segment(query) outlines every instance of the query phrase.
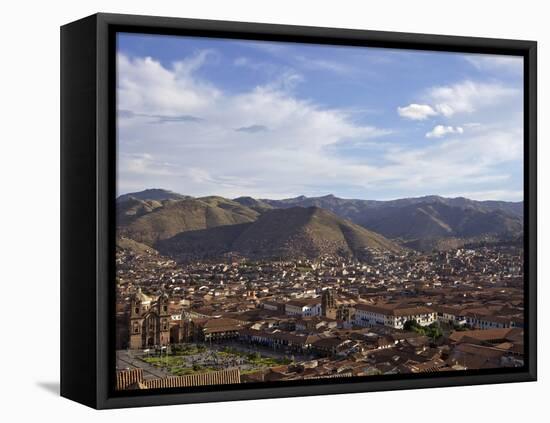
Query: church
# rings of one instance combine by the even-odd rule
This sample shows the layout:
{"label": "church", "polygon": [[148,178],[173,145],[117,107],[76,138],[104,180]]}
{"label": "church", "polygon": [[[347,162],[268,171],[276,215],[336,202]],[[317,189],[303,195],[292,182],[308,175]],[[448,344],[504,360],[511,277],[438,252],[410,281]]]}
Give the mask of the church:
{"label": "church", "polygon": [[327,289],[323,291],[321,298],[321,316],[336,320],[341,322],[343,326],[348,328],[352,326],[353,314],[354,309],[351,304],[349,304],[344,301],[337,301],[331,289]]}
{"label": "church", "polygon": [[131,299],[129,318],[129,349],[139,349],[151,347],[168,345],[170,342],[170,321],[171,317],[168,308],[168,295],[164,293],[155,298],[144,294],[140,288],[133,295]]}

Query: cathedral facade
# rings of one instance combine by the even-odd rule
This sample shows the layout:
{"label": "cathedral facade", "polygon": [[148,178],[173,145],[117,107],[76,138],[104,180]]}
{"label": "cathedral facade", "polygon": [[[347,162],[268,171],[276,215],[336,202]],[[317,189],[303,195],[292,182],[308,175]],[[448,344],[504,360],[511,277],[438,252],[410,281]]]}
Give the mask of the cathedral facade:
{"label": "cathedral facade", "polygon": [[341,322],[346,327],[351,327],[354,316],[354,311],[353,306],[344,302],[339,303],[336,299],[334,294],[332,290],[328,289],[323,291],[321,299],[321,315],[328,318],[337,320]]}
{"label": "cathedral facade", "polygon": [[129,321],[129,349],[140,349],[158,346],[168,345],[170,342],[170,317],[168,306],[168,295],[162,294],[156,298],[143,294],[139,288],[138,291],[132,296],[130,308]]}

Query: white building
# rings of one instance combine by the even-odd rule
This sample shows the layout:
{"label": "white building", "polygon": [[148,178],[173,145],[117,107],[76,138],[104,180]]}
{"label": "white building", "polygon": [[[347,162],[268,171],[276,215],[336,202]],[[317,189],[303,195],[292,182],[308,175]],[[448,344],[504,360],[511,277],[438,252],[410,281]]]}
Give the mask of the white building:
{"label": "white building", "polygon": [[321,315],[321,298],[310,298],[308,299],[299,299],[288,301],[285,305],[285,312],[287,315],[304,317],[319,316]]}
{"label": "white building", "polygon": [[437,307],[437,312],[438,320],[442,322],[463,325],[467,324],[473,328],[485,330],[486,329],[493,329],[510,328],[515,326],[513,318],[507,317],[496,316],[457,309],[449,307]]}
{"label": "white building", "polygon": [[420,326],[427,326],[435,322],[437,318],[437,313],[431,309],[426,307],[414,307],[398,308],[394,306],[380,305],[359,304],[355,306],[355,317],[354,324],[364,327],[370,327],[379,325],[391,327],[395,329],[402,329],[406,321],[411,320],[415,320]]}
{"label": "white building", "polygon": [[486,330],[487,329],[495,329],[510,328],[514,326],[510,318],[506,318],[497,316],[484,315],[468,312],[466,314],[466,323],[472,327],[478,329]]}
{"label": "white building", "polygon": [[437,319],[441,322],[446,323],[450,323],[459,325],[463,325],[467,323],[467,319],[466,319],[464,311],[460,309],[452,307],[440,306],[436,307],[437,315]]}

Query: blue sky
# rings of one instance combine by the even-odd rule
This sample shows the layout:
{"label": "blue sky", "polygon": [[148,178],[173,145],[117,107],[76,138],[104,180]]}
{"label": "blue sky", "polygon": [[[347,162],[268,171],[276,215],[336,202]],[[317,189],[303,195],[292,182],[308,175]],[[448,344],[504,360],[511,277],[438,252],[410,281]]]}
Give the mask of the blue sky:
{"label": "blue sky", "polygon": [[462,196],[477,199],[523,200],[522,59],[513,57],[301,44],[133,34],[120,34],[118,38],[118,192],[122,193],[155,187],[169,189],[193,196],[220,195],[232,198],[243,195],[264,198],[285,198],[300,195],[314,196],[332,194],[345,198],[388,199],[427,195]]}

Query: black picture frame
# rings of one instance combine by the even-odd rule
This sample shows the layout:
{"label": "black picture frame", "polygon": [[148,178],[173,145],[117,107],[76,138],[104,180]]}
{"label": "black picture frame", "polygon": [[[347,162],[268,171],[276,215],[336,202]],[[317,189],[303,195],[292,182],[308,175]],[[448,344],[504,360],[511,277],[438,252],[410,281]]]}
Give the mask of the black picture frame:
{"label": "black picture frame", "polygon": [[[531,381],[537,378],[536,308],[537,216],[536,152],[537,126],[537,44],[533,41],[526,41],[373,31],[126,15],[99,13],[68,24],[61,28],[61,396],[98,409],[330,394]],[[115,49],[114,38],[117,32],[203,36],[225,38],[278,41],[472,53],[489,53],[524,56],[524,156],[525,280],[525,367],[517,369],[497,369],[490,371],[445,372],[441,374],[401,375],[350,379],[345,381],[324,381],[288,383],[268,383],[186,389],[150,390],[123,394],[114,392],[114,294],[113,290],[115,234],[114,222],[116,133],[115,116]]]}

